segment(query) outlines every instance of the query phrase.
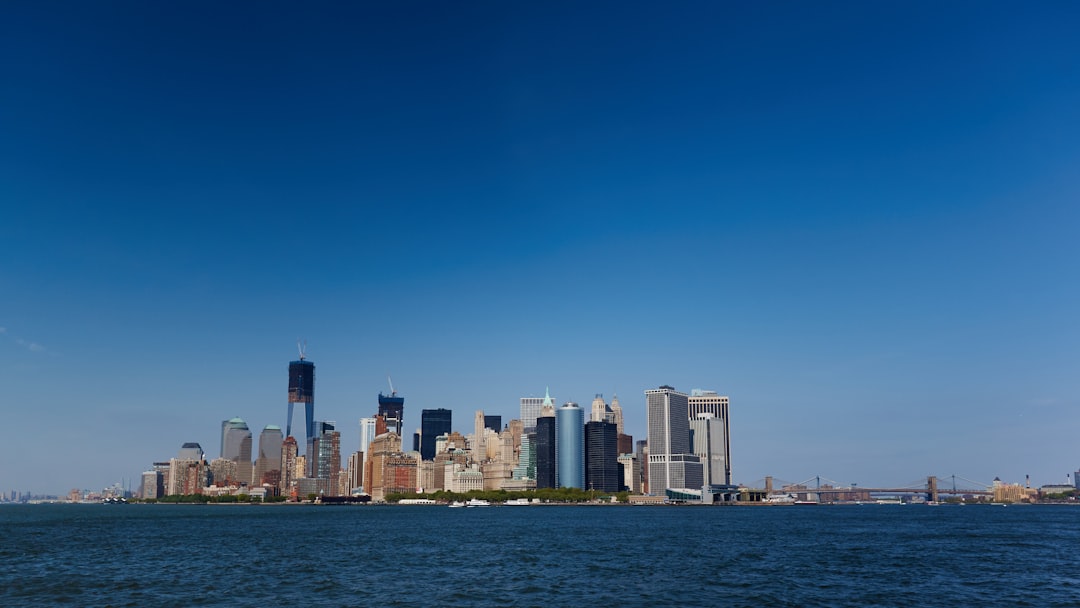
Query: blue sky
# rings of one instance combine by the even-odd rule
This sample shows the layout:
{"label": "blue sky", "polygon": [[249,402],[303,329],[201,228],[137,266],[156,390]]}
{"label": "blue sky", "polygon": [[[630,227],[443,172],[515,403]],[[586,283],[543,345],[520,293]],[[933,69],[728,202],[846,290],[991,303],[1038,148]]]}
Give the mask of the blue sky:
{"label": "blue sky", "polygon": [[0,443],[6,448],[0,488],[44,492],[103,487],[174,455],[182,441],[198,441],[216,457],[221,420],[240,415],[255,430],[285,421],[286,367],[301,336],[317,368],[316,417],[339,422],[345,451],[357,449],[357,419],[371,414],[389,373],[406,399],[406,427],[416,428],[421,408],[451,407],[458,429],[467,430],[476,409],[513,418],[520,396],[544,394],[588,404],[595,393],[618,393],[634,438],[645,437],[643,390],[663,383],[730,394],[735,481],[751,484],[767,475],[796,482],[814,475],[861,485],[906,483],[932,474],[1051,483],[1080,467],[1074,436],[1080,425],[1077,330],[1080,208],[1080,53],[1077,5],[831,3],[518,5],[500,3],[289,6],[285,4],[34,3],[0,8],[0,217],[6,252],[0,259]]}

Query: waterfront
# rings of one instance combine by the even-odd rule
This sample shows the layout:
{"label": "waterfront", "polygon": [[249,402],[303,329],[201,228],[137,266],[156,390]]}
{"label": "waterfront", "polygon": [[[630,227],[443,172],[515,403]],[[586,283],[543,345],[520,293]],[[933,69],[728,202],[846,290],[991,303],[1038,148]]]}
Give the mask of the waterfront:
{"label": "waterfront", "polygon": [[0,605],[176,606],[366,605],[559,606],[590,604],[635,606],[680,605],[874,605],[983,603],[1013,605],[1066,606],[1080,604],[1080,527],[1074,525],[1080,510],[1051,506],[866,506],[751,508],[665,507],[547,507],[452,509],[439,506],[269,507],[45,505],[0,508]]}

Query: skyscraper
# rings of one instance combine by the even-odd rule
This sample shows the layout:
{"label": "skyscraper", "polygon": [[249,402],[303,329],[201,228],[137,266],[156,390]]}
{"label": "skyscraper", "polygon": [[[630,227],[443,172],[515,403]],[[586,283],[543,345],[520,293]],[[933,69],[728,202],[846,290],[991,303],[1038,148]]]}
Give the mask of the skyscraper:
{"label": "skyscraper", "polygon": [[279,426],[273,425],[267,425],[259,435],[258,455],[256,459],[253,478],[251,484],[256,487],[266,483],[278,488],[280,482],[281,458],[283,439],[282,432]]}
{"label": "skyscraper", "polygon": [[607,492],[617,492],[620,488],[620,470],[621,466],[618,461],[617,442],[617,427],[613,422],[599,421],[590,421],[584,425],[585,457],[585,489]]}
{"label": "skyscraper", "polygon": [[525,397],[520,398],[520,417],[523,424],[523,432],[532,432],[536,424],[536,419],[540,416],[541,410],[544,406],[554,407],[554,402],[550,395],[549,390],[545,389],[545,398]]}
{"label": "skyscraper", "polygon": [[293,436],[291,429],[292,424],[294,405],[299,403],[305,406],[305,444],[315,437],[314,421],[314,390],[315,368],[313,362],[305,360],[305,355],[301,351],[300,360],[289,362],[288,407],[288,412],[285,436]]}
{"label": "skyscraper", "polygon": [[613,422],[613,414],[603,398],[603,394],[596,394],[591,407],[590,421],[602,421]]}
{"label": "skyscraper", "polygon": [[568,402],[556,411],[555,421],[556,447],[556,482],[558,488],[569,487],[584,489],[584,439],[583,434],[584,428],[583,411],[575,402]]}
{"label": "skyscraper", "polygon": [[452,427],[452,410],[442,408],[436,409],[423,409],[421,413],[420,455],[422,460],[433,460],[436,452],[435,442],[439,435],[451,433]]}
{"label": "skyscraper", "polygon": [[728,481],[722,482],[706,482],[710,483],[721,483],[730,484],[731,476],[730,434],[729,415],[729,397],[720,395],[715,391],[709,390],[693,389],[688,400],[688,415],[690,420],[694,420],[700,414],[712,414],[715,420],[708,424],[720,426],[720,430],[714,431],[723,435],[722,445],[713,446],[712,450],[723,463],[723,477]]}
{"label": "skyscraper", "polygon": [[396,391],[391,391],[391,395],[387,396],[380,392],[378,396],[378,414],[384,417],[388,430],[392,431],[400,437],[402,436],[404,398],[397,396]]}
{"label": "skyscraper", "polygon": [[692,448],[694,454],[698,456],[703,465],[704,483],[712,485],[730,485],[730,468],[726,462],[725,447],[727,443],[725,432],[725,426],[722,421],[709,412],[704,412],[689,420]]}
{"label": "skyscraper", "polygon": [[617,394],[614,394],[610,406],[613,420],[617,427],[617,433],[620,435],[624,434],[624,425],[623,412],[618,399]]}
{"label": "skyscraper", "polygon": [[501,415],[489,415],[485,414],[484,419],[484,424],[485,428],[489,428],[497,433],[502,431],[502,419]]}
{"label": "skyscraper", "polygon": [[376,418],[371,417],[369,418],[361,418],[359,422],[360,426],[360,438],[359,451],[367,453],[371,441],[377,436],[376,429]]}
{"label": "skyscraper", "polygon": [[228,481],[236,482],[237,485],[250,485],[252,481],[252,434],[246,422],[237,417],[222,422],[222,439],[221,458],[231,460],[237,464],[236,471],[236,478]]}
{"label": "skyscraper", "polygon": [[536,456],[536,488],[556,488],[556,471],[555,448],[556,441],[554,416],[541,416],[536,421],[536,437],[534,449]]}
{"label": "skyscraper", "polygon": [[294,437],[289,436],[284,439],[282,444],[281,459],[281,480],[280,484],[281,494],[287,496],[291,496],[295,485],[298,451],[298,446]]}
{"label": "skyscraper", "polygon": [[646,390],[649,458],[649,492],[654,495],[660,495],[668,489],[702,488],[704,483],[702,466],[698,457],[692,453],[690,442],[687,395],[678,392],[671,386],[663,385],[656,389]]}

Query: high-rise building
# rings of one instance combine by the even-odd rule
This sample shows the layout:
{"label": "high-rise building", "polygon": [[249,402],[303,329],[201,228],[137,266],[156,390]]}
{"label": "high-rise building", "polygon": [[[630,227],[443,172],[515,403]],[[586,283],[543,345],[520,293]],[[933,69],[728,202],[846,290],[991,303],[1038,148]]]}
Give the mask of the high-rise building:
{"label": "high-rise building", "polygon": [[484,415],[484,427],[490,429],[497,433],[502,431],[502,420],[501,415]]}
{"label": "high-rise building", "polygon": [[590,421],[602,421],[613,422],[613,413],[607,405],[603,398],[603,394],[596,394],[591,407]]}
{"label": "high-rise building", "polygon": [[151,470],[142,473],[141,479],[140,498],[144,499],[155,499],[160,498],[159,489],[162,484],[162,476],[160,471],[155,470]]}
{"label": "high-rise building", "polygon": [[402,436],[404,397],[398,397],[396,391],[391,391],[391,395],[387,396],[380,392],[378,396],[378,414],[384,417],[388,430],[393,432],[400,437]]}
{"label": "high-rise building", "polygon": [[730,469],[726,460],[726,448],[728,444],[726,436],[726,425],[711,413],[704,412],[689,420],[692,448],[694,454],[698,456],[703,465],[704,483],[712,485],[730,485]]}
{"label": "high-rise building", "polygon": [[255,487],[259,487],[264,483],[274,487],[279,487],[281,472],[281,458],[283,438],[281,427],[274,425],[267,425],[259,435],[258,455],[255,462],[254,474],[250,484]]}
{"label": "high-rise building", "polygon": [[336,495],[339,489],[339,477],[341,472],[340,441],[340,433],[333,428],[332,423],[323,423],[323,433],[318,440],[317,461],[315,478],[327,480],[326,488],[328,494]]}
{"label": "high-rise building", "polygon": [[376,417],[361,418],[359,422],[360,426],[360,442],[358,451],[367,453],[371,442],[377,435],[376,430]]}
{"label": "high-rise building", "polygon": [[584,489],[584,439],[583,435],[584,427],[583,411],[575,402],[568,402],[556,411],[555,422],[556,446],[556,485],[561,488],[568,487]]}
{"label": "high-rise building", "polygon": [[478,463],[484,463],[488,458],[486,436],[484,422],[484,415],[482,410],[477,410],[474,415],[474,427],[472,448],[473,456],[473,460]]}
{"label": "high-rise building", "polygon": [[701,489],[704,483],[702,466],[698,457],[691,451],[688,412],[688,396],[669,386],[663,385],[656,389],[646,390],[649,458],[649,490],[652,495],[660,495],[670,489]]}
{"label": "high-rise building", "polygon": [[694,389],[688,399],[688,415],[690,420],[694,420],[700,414],[712,414],[715,420],[710,425],[718,425],[721,429],[715,432],[722,434],[723,440],[722,446],[713,446],[713,450],[723,462],[723,477],[728,481],[722,482],[706,482],[710,483],[721,483],[730,484],[731,476],[730,434],[729,413],[729,396],[718,395],[717,391]]}
{"label": "high-rise building", "polygon": [[633,437],[630,435],[620,433],[617,435],[618,451],[619,455],[633,453],[634,449],[633,441]]}
{"label": "high-rise building", "polygon": [[584,425],[585,457],[585,489],[607,492],[619,492],[621,484],[621,467],[618,461],[617,442],[617,427],[613,422],[601,421],[590,421]]}
{"label": "high-rise building", "polygon": [[642,493],[641,478],[641,469],[635,455],[631,453],[620,454],[618,459],[619,463],[623,468],[623,489],[632,493],[637,494]]}
{"label": "high-rise building", "polygon": [[283,441],[281,455],[281,479],[280,484],[281,494],[285,496],[291,496],[295,485],[298,454],[298,447],[296,439],[291,436],[287,436]]}
{"label": "high-rise building", "polygon": [[303,404],[305,411],[305,446],[316,436],[314,414],[314,393],[315,367],[313,362],[305,360],[305,355],[301,352],[300,359],[289,363],[288,400],[288,412],[285,436],[293,436],[291,429],[292,425],[294,404]]}
{"label": "high-rise building", "polygon": [[624,434],[624,425],[623,412],[618,399],[617,394],[614,394],[610,406],[613,420],[617,427],[617,433],[620,435]]}
{"label": "high-rise building", "polygon": [[183,444],[178,453],[177,458],[183,460],[204,460],[204,452],[199,443],[195,442],[188,442]]}
{"label": "high-rise building", "polygon": [[237,463],[236,478],[228,481],[236,482],[236,485],[250,485],[252,481],[252,434],[247,424],[239,416],[222,422],[222,440],[221,457]]}
{"label": "high-rise building", "polygon": [[555,424],[555,416],[540,416],[536,421],[536,438],[534,447],[536,462],[536,476],[537,488],[556,488],[556,471],[555,448],[556,443]]}
{"label": "high-rise building", "polygon": [[355,491],[363,487],[363,452],[357,451],[350,455],[347,468],[348,484],[348,490],[350,494]]}
{"label": "high-rise building", "polygon": [[545,389],[545,398],[525,397],[520,398],[520,417],[523,424],[523,432],[531,432],[535,429],[536,419],[540,416],[541,410],[544,406],[554,407],[554,402],[550,395],[549,390]]}
{"label": "high-rise building", "polygon": [[526,433],[521,439],[518,461],[512,472],[512,478],[516,480],[535,480],[536,476],[536,467],[537,461],[534,447],[536,442],[536,433]]}
{"label": "high-rise building", "polygon": [[336,489],[340,467],[340,433],[336,431],[334,422],[316,421],[315,428],[317,435],[309,445],[309,458],[307,472],[307,477],[329,480],[333,479],[328,487]]}
{"label": "high-rise building", "polygon": [[452,410],[441,408],[437,409],[423,409],[421,413],[421,420],[420,455],[422,460],[433,460],[436,452],[436,439],[439,435],[451,433],[452,429]]}

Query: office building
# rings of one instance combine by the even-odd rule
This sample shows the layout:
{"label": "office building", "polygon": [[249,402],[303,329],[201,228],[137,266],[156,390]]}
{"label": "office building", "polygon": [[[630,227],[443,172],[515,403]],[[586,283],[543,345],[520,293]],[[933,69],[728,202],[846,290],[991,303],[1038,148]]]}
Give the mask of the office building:
{"label": "office building", "polygon": [[484,427],[490,429],[497,433],[502,431],[502,420],[501,415],[484,415]]}
{"label": "office building", "polygon": [[184,460],[204,460],[204,452],[202,449],[200,444],[195,442],[188,442],[183,444],[177,455],[177,459]]}
{"label": "office building", "polygon": [[253,472],[252,467],[252,434],[245,421],[237,417],[222,422],[222,444],[220,457],[237,463],[235,478],[228,480],[236,485],[247,485],[251,484]]}
{"label": "office building", "polygon": [[536,421],[535,444],[534,448],[536,461],[536,488],[556,488],[556,469],[555,450],[556,440],[554,415],[540,416]]}
{"label": "office building", "polygon": [[250,484],[256,487],[267,484],[273,487],[278,487],[280,483],[281,469],[281,457],[283,440],[282,429],[276,425],[267,425],[259,435],[258,454],[255,461],[254,474]]}
{"label": "office building", "polygon": [[646,390],[649,470],[648,474],[650,494],[660,496],[670,489],[701,489],[704,482],[702,466],[698,457],[693,454],[690,443],[688,411],[688,396],[669,386],[663,385],[656,389]]}
{"label": "office building", "polygon": [[619,492],[621,484],[621,468],[618,461],[617,442],[617,427],[613,422],[601,421],[590,421],[584,425],[585,459],[585,489],[605,492]]}
{"label": "office building", "polygon": [[422,460],[433,460],[436,452],[436,440],[438,436],[452,432],[452,410],[441,408],[437,409],[423,409],[421,413],[421,427],[419,452]]}
{"label": "office building", "polygon": [[305,411],[305,426],[304,445],[308,444],[315,437],[314,396],[315,367],[313,362],[306,360],[303,352],[301,352],[300,359],[289,363],[288,372],[288,411],[286,425],[286,436],[293,436],[292,429],[293,413],[295,404],[302,404]]}
{"label": "office building", "polygon": [[720,395],[715,391],[709,390],[693,389],[688,399],[688,415],[690,420],[697,418],[699,414],[711,414],[715,419],[710,425],[717,425],[721,428],[716,432],[722,434],[723,440],[722,446],[713,450],[719,453],[718,459],[723,461],[723,476],[727,481],[723,483],[729,484],[732,476],[731,469],[730,436],[729,407],[729,397]]}
{"label": "office building", "polygon": [[523,426],[523,432],[532,432],[535,428],[536,420],[540,415],[541,411],[544,406],[548,406],[554,408],[554,402],[550,395],[549,390],[545,389],[545,398],[525,397],[520,398],[520,416]]}
{"label": "office building", "polygon": [[730,468],[726,461],[726,425],[711,413],[704,412],[689,420],[692,446],[693,453],[698,456],[702,463],[705,483],[712,485],[730,485]]}
{"label": "office building", "polygon": [[376,428],[376,417],[367,417],[359,419],[360,433],[360,441],[358,451],[367,453],[371,442],[377,435]]}
{"label": "office building", "polygon": [[583,435],[584,427],[583,411],[575,402],[568,402],[556,411],[555,420],[555,428],[556,440],[555,446],[556,468],[556,486],[560,488],[568,487],[584,489],[584,439]]}
{"label": "office building", "polygon": [[613,413],[604,400],[602,394],[596,394],[591,406],[590,421],[613,422]]}

